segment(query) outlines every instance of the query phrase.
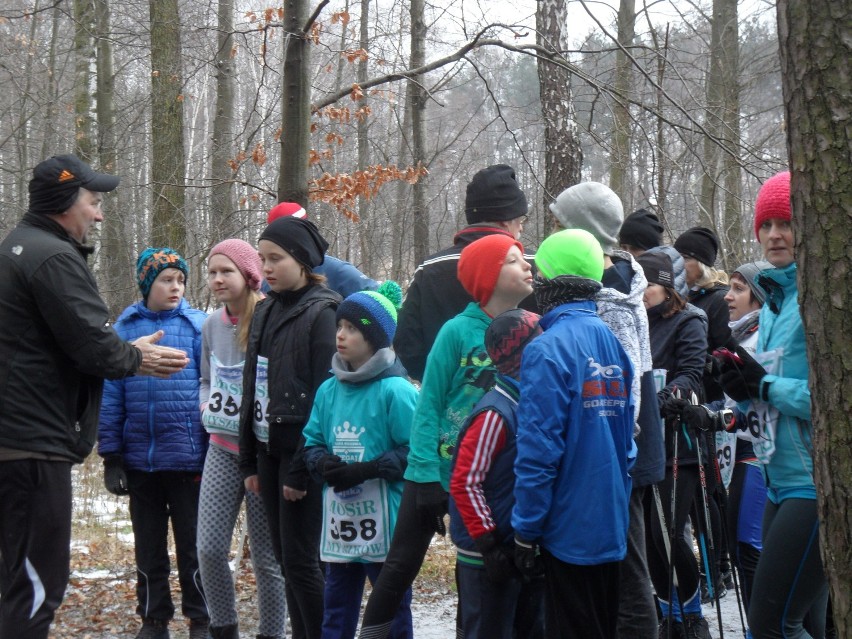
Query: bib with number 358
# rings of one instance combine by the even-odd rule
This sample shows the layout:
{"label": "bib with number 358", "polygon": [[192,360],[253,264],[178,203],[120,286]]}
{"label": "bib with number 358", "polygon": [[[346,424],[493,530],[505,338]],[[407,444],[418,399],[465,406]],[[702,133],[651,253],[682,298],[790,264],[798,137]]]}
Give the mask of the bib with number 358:
{"label": "bib with number 358", "polygon": [[320,557],[322,561],[342,563],[361,560],[367,562],[383,562],[386,558],[390,542],[390,526],[387,482],[382,479],[372,479],[338,494],[329,486],[324,486],[324,497],[322,538]]}

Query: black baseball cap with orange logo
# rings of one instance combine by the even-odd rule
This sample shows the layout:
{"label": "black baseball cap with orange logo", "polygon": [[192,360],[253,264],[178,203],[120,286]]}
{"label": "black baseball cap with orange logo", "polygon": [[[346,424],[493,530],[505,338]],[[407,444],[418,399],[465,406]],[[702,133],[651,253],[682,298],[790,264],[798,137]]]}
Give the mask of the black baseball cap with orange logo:
{"label": "black baseball cap with orange logo", "polygon": [[32,179],[29,184],[30,202],[28,212],[42,214],[61,214],[74,204],[80,187],[96,192],[108,192],[114,190],[120,182],[120,178],[109,174],[95,172],[90,166],[73,154],[67,154],[52,157],[39,163],[34,169]]}

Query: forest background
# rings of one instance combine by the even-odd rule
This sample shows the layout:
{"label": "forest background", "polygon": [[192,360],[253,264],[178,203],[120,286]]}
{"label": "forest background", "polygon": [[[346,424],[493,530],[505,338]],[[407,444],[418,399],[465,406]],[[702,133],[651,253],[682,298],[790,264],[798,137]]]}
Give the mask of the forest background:
{"label": "forest background", "polygon": [[487,3],[468,0],[287,0],[281,5],[249,0],[6,0],[0,13],[0,234],[5,235],[25,212],[32,166],[51,155],[73,151],[100,169],[123,176],[120,188],[108,196],[92,265],[113,315],[137,298],[132,268],[139,251],[150,245],[173,245],[192,263],[187,297],[198,307],[209,306],[203,263],[210,246],[227,236],[255,242],[269,208],[281,199],[302,202],[331,244],[330,253],[354,263],[374,278],[406,281],[427,254],[449,244],[463,221],[464,188],[476,170],[497,162],[512,164],[531,205],[522,241],[532,251],[554,226],[547,206],[564,188],[583,180],[605,181],[621,196],[626,213],[644,206],[659,213],[669,240],[696,223],[714,228],[722,240],[721,266],[728,270],[759,254],[752,230],[753,203],[762,179],[791,167],[802,307],[809,348],[823,555],[831,577],[838,628],[852,627],[852,392],[852,254],[848,231],[852,216],[852,77],[852,23],[848,1],[626,0],[519,0]]}

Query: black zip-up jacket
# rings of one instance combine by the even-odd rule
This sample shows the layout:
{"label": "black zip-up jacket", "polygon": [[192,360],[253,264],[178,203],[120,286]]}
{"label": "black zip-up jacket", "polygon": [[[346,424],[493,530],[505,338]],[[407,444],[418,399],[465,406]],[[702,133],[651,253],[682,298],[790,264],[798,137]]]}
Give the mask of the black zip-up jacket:
{"label": "black zip-up jacket", "polygon": [[[460,254],[467,245],[483,237],[499,233],[509,235],[503,228],[483,224],[466,226],[455,235],[453,246],[429,256],[416,270],[398,315],[398,325],[393,344],[394,350],[413,379],[422,380],[428,355],[439,331],[444,323],[462,311],[473,299],[464,289],[457,277],[457,267]],[[534,296],[530,295],[520,306],[537,312]],[[525,254],[525,260],[534,267],[534,256]]]}
{"label": "black zip-up jacket", "polygon": [[89,454],[95,442],[104,378],[117,379],[133,374],[141,364],[141,351],[123,340],[107,325],[109,313],[86,262],[91,249],[78,243],[58,224],[47,216],[27,214],[0,245],[0,420],[0,447],[79,462]]}
{"label": "black zip-up jacket", "polygon": [[717,401],[723,399],[724,395],[722,388],[711,374],[712,354],[717,349],[727,345],[731,338],[731,332],[729,326],[729,309],[724,298],[730,288],[723,285],[717,285],[711,288],[703,288],[690,291],[689,302],[706,313],[708,322],[707,335],[708,358],[705,362],[705,369],[703,381],[705,401]]}
{"label": "black zip-up jacket", "polygon": [[283,453],[295,453],[284,485],[305,490],[310,480],[301,452],[304,442],[302,431],[310,415],[316,390],[330,375],[331,361],[336,348],[336,310],[341,300],[338,294],[323,286],[313,286],[296,292],[272,293],[256,307],[249,335],[243,377],[243,400],[240,413],[239,448],[239,467],[244,478],[257,474],[257,455],[258,443],[252,426],[255,407],[255,390],[258,354],[268,358],[269,403],[266,417],[269,427],[268,453],[276,457]]}
{"label": "black zip-up jacket", "polygon": [[[700,402],[703,391],[702,378],[707,346],[707,338],[706,319],[696,310],[689,307],[665,319],[660,313],[661,304],[648,310],[650,344],[654,369],[665,369],[667,372],[665,389],[659,395],[663,395],[677,388],[684,398],[689,398],[691,392],[695,392]],[[697,459],[694,445],[683,436],[679,436],[678,461],[695,464]],[[673,455],[673,437],[671,427],[668,423],[665,430],[667,463],[671,463]]]}

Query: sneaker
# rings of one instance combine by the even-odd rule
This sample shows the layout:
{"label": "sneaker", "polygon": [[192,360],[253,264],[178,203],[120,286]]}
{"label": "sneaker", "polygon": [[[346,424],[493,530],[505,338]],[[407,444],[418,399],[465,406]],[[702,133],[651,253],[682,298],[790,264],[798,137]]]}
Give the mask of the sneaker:
{"label": "sneaker", "polygon": [[[684,639],[685,637],[683,624],[673,619],[672,621],[671,634],[671,639]],[[664,617],[659,627],[658,639],[669,639],[669,632],[668,619]]]}
{"label": "sneaker", "polygon": [[148,618],[143,618],[143,624],[135,639],[170,639],[168,627],[169,620],[164,620]]}
{"label": "sneaker", "polygon": [[204,618],[202,619],[191,619],[189,627],[189,639],[209,639],[210,635],[209,630],[209,619]]}
{"label": "sneaker", "polygon": [[686,639],[712,639],[707,620],[698,614],[687,614],[684,623]]}

